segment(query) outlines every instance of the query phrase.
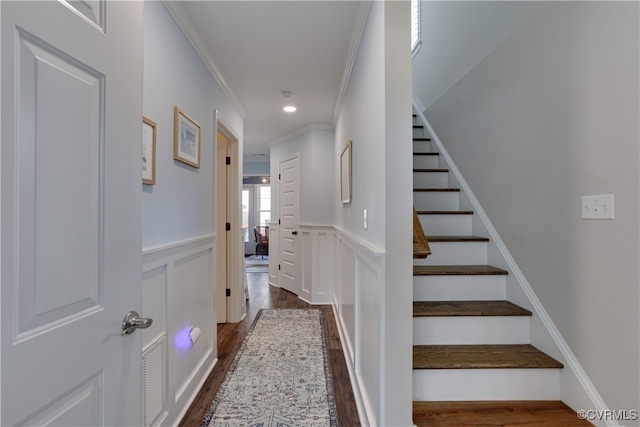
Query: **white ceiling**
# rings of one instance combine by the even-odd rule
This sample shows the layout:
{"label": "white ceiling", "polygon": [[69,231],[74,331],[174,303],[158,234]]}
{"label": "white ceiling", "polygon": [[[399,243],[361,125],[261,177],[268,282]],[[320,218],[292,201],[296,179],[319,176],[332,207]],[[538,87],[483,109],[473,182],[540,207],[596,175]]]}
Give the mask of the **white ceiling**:
{"label": "white ceiling", "polygon": [[[243,133],[245,161],[268,161],[269,151],[267,144],[289,136],[311,125],[331,125],[343,92],[354,50],[359,39],[366,9],[361,1],[182,1],[165,3],[174,16],[178,15],[180,25],[199,50],[205,50],[205,62],[210,61],[209,67],[216,70],[218,80],[240,108],[246,110]],[[295,113],[286,113],[281,109],[288,104],[294,104],[298,109]],[[280,95],[283,90],[293,91],[293,97],[289,102]]]}
{"label": "white ceiling", "polygon": [[[308,1],[304,0],[235,0],[163,1],[237,108],[244,114],[244,161],[269,161],[268,144],[288,138],[310,127],[331,127],[335,121],[371,0]],[[417,99],[425,108],[429,106],[526,21],[536,10],[536,2],[506,1],[422,1],[422,49],[413,61],[414,76],[413,91]],[[299,109],[294,113],[284,113],[281,108],[290,102]],[[284,90],[293,91],[293,98],[288,102],[279,93]]]}

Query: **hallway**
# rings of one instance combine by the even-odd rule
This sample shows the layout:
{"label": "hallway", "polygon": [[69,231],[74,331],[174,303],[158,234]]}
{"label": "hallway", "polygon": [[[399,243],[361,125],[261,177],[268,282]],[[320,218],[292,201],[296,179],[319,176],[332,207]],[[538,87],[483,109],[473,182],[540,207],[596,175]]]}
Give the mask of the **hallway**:
{"label": "hallway", "polygon": [[[301,300],[293,294],[279,288],[268,286],[268,273],[247,273],[248,280],[249,298],[247,305],[247,316],[239,323],[219,324],[217,328],[218,338],[218,361],[208,378],[179,425],[181,427],[199,426],[203,419],[231,364],[258,312],[262,308],[309,308],[313,306]],[[335,317],[331,306],[321,306],[325,312],[327,342],[332,374],[338,421],[340,426],[358,427],[360,424],[342,347],[335,321]]]}

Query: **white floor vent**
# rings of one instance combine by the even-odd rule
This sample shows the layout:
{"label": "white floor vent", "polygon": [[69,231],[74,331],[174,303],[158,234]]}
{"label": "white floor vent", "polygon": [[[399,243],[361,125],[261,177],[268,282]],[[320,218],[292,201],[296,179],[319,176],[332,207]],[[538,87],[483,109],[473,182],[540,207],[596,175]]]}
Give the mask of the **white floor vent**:
{"label": "white floor vent", "polygon": [[166,377],[166,335],[163,334],[143,352],[142,359],[142,398],[143,426],[147,427],[152,425],[166,412],[166,388],[167,384]]}

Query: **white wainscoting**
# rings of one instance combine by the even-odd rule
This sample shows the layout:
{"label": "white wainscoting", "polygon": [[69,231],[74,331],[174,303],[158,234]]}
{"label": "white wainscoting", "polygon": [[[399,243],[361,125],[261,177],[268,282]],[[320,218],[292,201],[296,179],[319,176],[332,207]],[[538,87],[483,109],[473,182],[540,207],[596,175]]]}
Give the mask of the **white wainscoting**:
{"label": "white wainscoting", "polygon": [[[298,261],[300,265],[299,271],[301,283],[301,291],[298,297],[311,304],[331,304],[332,300],[334,273],[333,240],[334,226],[322,225],[301,225],[299,227]],[[269,284],[280,287],[281,274],[278,268],[280,262],[279,227],[277,223],[269,225]]]}
{"label": "white wainscoting", "polygon": [[300,225],[301,247],[300,259],[302,263],[302,267],[301,271],[302,279],[301,293],[300,298],[312,304],[332,304],[333,277],[333,257],[331,256],[333,248],[333,226]]}
{"label": "white wainscoting", "polygon": [[[154,366],[152,384],[162,384],[165,399],[153,399],[153,408],[142,408],[153,410],[152,418],[144,420],[151,426],[170,426],[177,425],[217,361],[217,338],[215,318],[215,235],[208,235],[143,250],[142,255],[142,309],[141,316],[154,318],[151,328],[139,331],[143,334],[143,354],[154,346],[163,345],[167,356],[160,365]],[[201,336],[193,347],[189,348],[189,330],[192,325],[201,329]],[[159,401],[164,408],[158,409]]]}
{"label": "white wainscoting", "polygon": [[382,301],[384,274],[384,252],[370,245],[347,232],[335,229],[333,234],[334,282],[333,303],[348,368],[362,425],[375,426],[379,425],[382,406],[381,374],[382,370]]}

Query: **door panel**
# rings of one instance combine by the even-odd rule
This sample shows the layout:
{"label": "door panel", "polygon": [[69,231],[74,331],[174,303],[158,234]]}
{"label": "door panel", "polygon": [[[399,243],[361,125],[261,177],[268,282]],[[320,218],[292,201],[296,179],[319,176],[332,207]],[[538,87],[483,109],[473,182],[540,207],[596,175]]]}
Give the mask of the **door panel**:
{"label": "door panel", "polygon": [[21,426],[26,425],[30,426],[35,425],[41,425],[61,427],[72,427],[95,426],[101,425],[101,420],[104,415],[104,407],[101,401],[101,392],[104,388],[100,385],[105,381],[101,372],[89,379],[79,386],[62,394],[51,407],[47,408],[29,419],[24,423],[18,424]]}
{"label": "door panel", "polygon": [[286,230],[293,231],[297,229],[297,219],[295,216],[287,214],[287,216],[284,216],[281,221],[282,227],[282,228]]}
{"label": "door panel", "polygon": [[[54,426],[139,425],[141,420],[140,334],[121,335],[122,320],[129,310],[140,310],[141,241],[140,236],[140,156],[142,105],[142,4],[137,2],[1,2],[2,88],[2,140],[1,167],[2,305],[1,331],[2,349],[2,402],[1,425],[50,425]],[[108,12],[110,31],[105,31]]]}
{"label": "door panel", "polygon": [[298,261],[299,249],[298,250],[299,206],[299,158],[295,157],[280,163],[280,202],[281,238],[280,242],[281,254],[281,287],[295,293],[296,295],[300,293],[301,287],[300,265]]}
{"label": "door panel", "polygon": [[[56,326],[59,322],[81,316],[85,310],[99,310],[102,281],[99,269],[102,237],[99,231],[103,222],[100,171],[104,168],[103,143],[99,130],[104,123],[104,80],[100,75],[87,69],[71,58],[66,58],[44,42],[23,31],[18,31],[20,72],[19,94],[21,131],[22,135],[18,160],[18,225],[17,244],[21,249],[19,275],[22,279],[18,288],[16,306],[18,310],[17,341]],[[66,250],[53,250],[62,242]],[[37,120],[24,120],[33,117]]]}
{"label": "door panel", "polygon": [[105,32],[106,4],[106,0],[66,0],[63,4],[79,16],[87,21],[86,22],[93,26],[100,31]]}

